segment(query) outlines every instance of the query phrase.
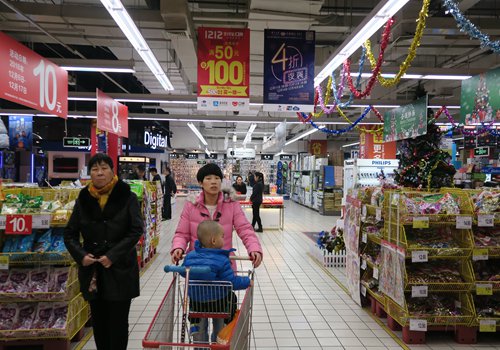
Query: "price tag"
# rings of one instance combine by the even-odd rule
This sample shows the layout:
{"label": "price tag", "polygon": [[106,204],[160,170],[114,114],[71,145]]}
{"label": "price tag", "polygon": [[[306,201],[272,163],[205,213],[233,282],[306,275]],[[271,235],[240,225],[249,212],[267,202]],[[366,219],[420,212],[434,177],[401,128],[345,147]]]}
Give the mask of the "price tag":
{"label": "price tag", "polygon": [[367,209],[366,205],[363,205],[362,208],[362,212],[361,214],[363,219],[365,219],[367,215]]}
{"label": "price tag", "polygon": [[374,268],[373,271],[373,278],[378,280],[379,278],[379,270],[378,268]]}
{"label": "price tag", "polygon": [[488,250],[487,248],[482,248],[478,249],[473,249],[473,257],[472,255],[473,261],[487,260],[489,259]]}
{"label": "price tag", "polygon": [[487,319],[489,320],[480,320],[480,324],[479,331],[482,332],[496,332],[496,320],[491,320]]}
{"label": "price tag", "polygon": [[480,283],[476,284],[476,294],[479,295],[493,295],[493,285],[491,284],[478,284]]}
{"label": "price tag", "polygon": [[0,270],[8,270],[9,268],[9,256],[7,255],[3,255],[5,256],[0,256]]}
{"label": "price tag", "polygon": [[377,208],[376,211],[376,220],[378,221],[382,221],[382,210],[381,208]]}
{"label": "price tag", "polygon": [[367,233],[363,233],[362,236],[362,243],[367,243]]}
{"label": "price tag", "polygon": [[456,228],[459,229],[471,229],[472,227],[472,218],[468,216],[457,216],[456,219]]}
{"label": "price tag", "polygon": [[361,294],[365,297],[366,297],[367,289],[363,284],[361,287]]}
{"label": "price tag", "polygon": [[427,217],[417,217],[413,218],[413,228],[417,228],[422,229],[429,228],[429,218]]}
{"label": "price tag", "polygon": [[0,229],[5,229],[6,223],[6,217],[4,216],[0,216]]}
{"label": "price tag", "polygon": [[478,215],[478,226],[481,227],[494,227],[494,215],[489,215],[491,214],[486,215],[484,214],[482,215]]}
{"label": "price tag", "polygon": [[366,270],[367,266],[367,263],[365,259],[362,259],[361,262],[361,269]]}
{"label": "price tag", "polygon": [[11,234],[28,235],[32,233],[32,215],[6,215],[6,221],[5,234]]}
{"label": "price tag", "polygon": [[34,215],[32,218],[32,228],[41,229],[50,228],[51,215]]}
{"label": "price tag", "polygon": [[427,262],[428,260],[428,251],[412,251],[412,262]]}
{"label": "price tag", "polygon": [[427,322],[426,320],[414,319],[410,319],[410,326],[409,324],[410,331],[419,331],[426,332],[427,330]]}
{"label": "price tag", "polygon": [[427,297],[428,295],[428,287],[426,286],[412,286],[412,298]]}

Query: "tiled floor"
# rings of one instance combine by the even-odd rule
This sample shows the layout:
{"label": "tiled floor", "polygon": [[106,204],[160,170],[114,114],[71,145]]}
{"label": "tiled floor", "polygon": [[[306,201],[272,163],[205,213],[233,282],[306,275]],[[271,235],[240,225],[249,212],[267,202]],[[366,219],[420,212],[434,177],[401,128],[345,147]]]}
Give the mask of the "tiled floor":
{"label": "tiled floor", "polygon": [[[334,279],[342,282],[343,276],[341,272],[332,270],[326,271],[307,255],[312,241],[301,232],[328,230],[334,225],[335,218],[321,216],[315,212],[287,200],[285,214],[285,228],[284,232],[270,231],[259,234],[264,250],[264,262],[256,272],[254,303],[252,349],[277,349],[296,350],[300,349],[349,350],[367,349],[371,350],[388,349],[423,349],[427,350],[474,349],[487,350],[500,349],[500,340],[498,336],[482,337],[480,343],[473,346],[455,344],[452,339],[452,335],[431,336],[427,345],[406,347],[394,339],[396,335],[389,333],[366,311],[357,306]],[[158,255],[141,279],[141,296],[133,301],[130,316],[130,335],[129,350],[142,349],[142,339],[165,293],[172,276],[163,273],[163,266],[169,263],[169,251],[171,238],[177,224],[183,202],[179,200],[173,209],[174,220],[165,222]],[[82,349],[96,349],[92,337]],[[241,254],[245,253],[239,240],[235,238],[235,246]],[[73,347],[81,349],[81,344]]]}

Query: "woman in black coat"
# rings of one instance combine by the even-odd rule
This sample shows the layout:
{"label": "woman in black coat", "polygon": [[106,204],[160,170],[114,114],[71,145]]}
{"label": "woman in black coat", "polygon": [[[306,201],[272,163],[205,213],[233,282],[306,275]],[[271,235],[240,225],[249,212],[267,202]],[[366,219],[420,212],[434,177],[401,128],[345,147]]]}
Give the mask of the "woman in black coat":
{"label": "woman in black coat", "polygon": [[255,184],[253,187],[252,196],[251,194],[250,200],[252,203],[252,209],[253,215],[252,224],[253,228],[257,222],[258,228],[254,232],[263,232],[262,224],[260,216],[260,207],[263,201],[263,197],[264,183],[263,174],[259,172],[255,172]]}
{"label": "woman in black coat", "polygon": [[[66,247],[78,265],[78,276],[83,297],[90,303],[95,342],[98,350],[126,350],[128,341],[128,321],[131,299],[140,295],[140,289],[136,245],[143,232],[143,223],[138,199],[127,184],[118,179],[113,173],[113,163],[110,157],[104,154],[97,154],[90,159],[88,166],[92,182],[81,191],[74,207],[72,215],[64,233],[64,239]],[[84,242],[80,243],[80,234]]]}

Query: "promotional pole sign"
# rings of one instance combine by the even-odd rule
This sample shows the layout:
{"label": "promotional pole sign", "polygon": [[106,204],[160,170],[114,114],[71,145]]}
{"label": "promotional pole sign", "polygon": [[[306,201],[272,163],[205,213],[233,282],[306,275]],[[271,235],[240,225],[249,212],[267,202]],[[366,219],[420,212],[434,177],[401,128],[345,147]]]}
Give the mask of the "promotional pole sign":
{"label": "promotional pole sign", "polygon": [[315,31],[264,29],[264,111],[297,112],[314,112],[314,70],[315,48]]}
{"label": "promotional pole sign", "polygon": [[0,31],[0,82],[0,98],[8,100],[28,107],[64,118],[67,118],[68,106],[68,76],[66,71]]}
{"label": "promotional pole sign", "polygon": [[[359,158],[366,159],[395,159],[397,149],[396,142],[384,142],[383,132],[381,131],[376,133],[362,132],[360,134]],[[364,127],[369,130],[379,126],[365,126]]]}
{"label": "promotional pole sign", "polygon": [[384,142],[394,141],[416,137],[427,133],[427,95],[410,104],[398,107],[389,111],[384,114]]}
{"label": "promotional pole sign", "polygon": [[461,92],[461,122],[468,125],[476,123],[488,123],[500,120],[500,89],[497,88],[500,84],[500,68],[498,68],[462,81]]}
{"label": "promotional pole sign", "polygon": [[250,51],[250,33],[248,29],[221,28],[213,28],[199,27],[198,32],[198,87],[197,109],[202,110],[225,111],[249,111],[249,73]]}
{"label": "promotional pole sign", "polygon": [[114,134],[118,136],[128,138],[128,107],[116,101],[108,96],[98,89],[96,89],[97,101],[97,128]]}

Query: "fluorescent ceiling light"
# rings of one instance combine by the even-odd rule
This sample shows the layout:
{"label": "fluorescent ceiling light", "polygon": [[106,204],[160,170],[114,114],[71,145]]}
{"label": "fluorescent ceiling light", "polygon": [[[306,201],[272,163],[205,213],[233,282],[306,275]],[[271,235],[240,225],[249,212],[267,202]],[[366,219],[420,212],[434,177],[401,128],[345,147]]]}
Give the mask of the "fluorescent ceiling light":
{"label": "fluorescent ceiling light", "polygon": [[205,148],[205,152],[210,158],[211,154],[211,152],[207,149],[209,148]]}
{"label": "fluorescent ceiling light", "polygon": [[236,142],[237,140],[237,136],[235,133],[233,136],[233,142]]}
{"label": "fluorescent ceiling light", "polygon": [[356,142],[354,143],[348,144],[341,146],[343,148],[355,146],[360,144],[360,142]]}
{"label": "fluorescent ceiling light", "polygon": [[188,126],[198,138],[203,145],[208,146],[208,144],[207,142],[196,127],[193,123],[189,122],[187,124]]}
{"label": "fluorescent ceiling light", "polygon": [[247,132],[245,138],[243,142],[243,145],[245,145],[250,142],[251,142],[251,138],[252,134],[257,126],[257,124],[253,123],[255,124],[251,124],[248,131]]}
{"label": "fluorescent ceiling light", "polygon": [[318,129],[314,128],[307,131],[303,133],[298,135],[291,139],[285,142],[285,146],[286,146],[299,140],[307,136],[312,134],[325,127],[324,125],[318,127]]}
{"label": "fluorescent ceiling light", "polygon": [[276,157],[282,155],[284,153],[283,150],[279,152],[273,155]]}
{"label": "fluorescent ceiling light", "polygon": [[174,88],[164,71],[133,21],[121,2],[118,0],[101,0],[101,2],[110,14],[140,56],[165,90],[174,90]]}
{"label": "fluorescent ceiling light", "polygon": [[366,17],[370,19],[361,27],[361,25],[356,28],[354,33],[349,36],[350,40],[342,44],[338,51],[335,52],[330,60],[327,64],[314,79],[314,85],[317,86],[325,79],[361,46],[364,42],[372,37],[387,21],[390,18],[402,8],[410,0],[388,0],[373,14],[371,13]]}
{"label": "fluorescent ceiling light", "polygon": [[135,73],[135,69],[129,68],[124,68],[102,67],[88,67],[68,66],[63,66],[59,67],[67,71],[71,71],[90,72],[100,72],[119,73]]}
{"label": "fluorescent ceiling light", "polygon": [[472,77],[471,75],[436,75],[432,74],[430,75],[424,75],[422,79],[435,80],[464,80],[468,79]]}

